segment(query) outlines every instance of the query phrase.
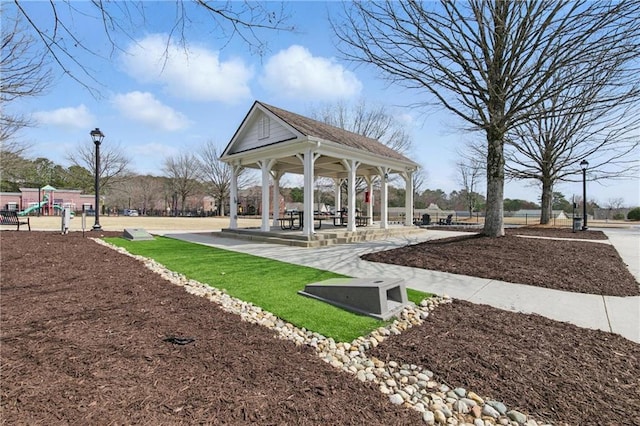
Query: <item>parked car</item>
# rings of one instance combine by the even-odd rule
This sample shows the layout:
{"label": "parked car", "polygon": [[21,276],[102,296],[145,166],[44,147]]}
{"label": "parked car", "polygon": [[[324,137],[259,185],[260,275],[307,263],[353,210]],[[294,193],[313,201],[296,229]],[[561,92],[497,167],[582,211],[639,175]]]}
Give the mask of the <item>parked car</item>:
{"label": "parked car", "polygon": [[134,209],[125,209],[124,211],[124,215],[127,216],[139,216],[139,214],[138,210]]}

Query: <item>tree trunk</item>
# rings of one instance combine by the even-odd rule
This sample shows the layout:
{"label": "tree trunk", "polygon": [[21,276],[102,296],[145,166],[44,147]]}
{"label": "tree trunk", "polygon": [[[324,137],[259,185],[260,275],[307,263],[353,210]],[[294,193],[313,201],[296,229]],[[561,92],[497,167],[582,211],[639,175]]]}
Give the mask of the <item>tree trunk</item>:
{"label": "tree trunk", "polygon": [[548,179],[542,179],[542,190],[541,209],[541,213],[540,224],[544,225],[549,224],[552,215],[553,193],[553,186]]}
{"label": "tree trunk", "polygon": [[491,237],[499,237],[504,236],[503,218],[504,208],[503,202],[504,198],[504,153],[503,134],[496,128],[492,126],[487,132],[488,147],[487,154],[487,196],[485,220],[483,235]]}
{"label": "tree trunk", "polygon": [[185,215],[185,211],[186,197],[187,199],[186,195],[182,195],[184,196],[181,196],[181,215],[183,216]]}

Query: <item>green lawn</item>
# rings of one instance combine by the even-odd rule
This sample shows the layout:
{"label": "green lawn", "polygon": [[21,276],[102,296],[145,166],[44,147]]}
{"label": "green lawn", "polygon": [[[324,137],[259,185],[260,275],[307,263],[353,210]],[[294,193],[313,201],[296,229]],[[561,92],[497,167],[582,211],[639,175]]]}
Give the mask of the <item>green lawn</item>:
{"label": "green lawn", "polygon": [[[314,331],[338,341],[351,341],[361,335],[365,335],[386,323],[367,316],[355,314],[322,302],[297,294],[306,284],[343,276],[330,272],[221,249],[206,246],[163,237],[157,237],[152,241],[129,241],[122,238],[105,238],[108,242],[126,249],[131,253],[154,259],[173,271],[181,273],[187,277],[226,291],[229,295],[254,304],[299,327]],[[408,298],[416,304],[429,295],[425,293],[408,289]]]}

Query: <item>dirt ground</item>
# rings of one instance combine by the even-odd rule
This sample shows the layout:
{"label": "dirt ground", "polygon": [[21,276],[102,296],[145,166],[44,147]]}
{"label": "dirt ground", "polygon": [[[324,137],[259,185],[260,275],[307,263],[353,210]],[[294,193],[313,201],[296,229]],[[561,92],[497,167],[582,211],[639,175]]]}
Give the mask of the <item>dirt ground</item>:
{"label": "dirt ground", "polygon": [[620,336],[596,330],[590,330],[535,315],[527,315],[505,311],[484,305],[477,305],[456,299],[452,304],[441,306],[430,315],[426,324],[411,329],[399,336],[393,336],[370,353],[380,359],[426,366],[433,370],[435,379],[455,387],[461,387],[502,402],[512,409],[535,415],[536,420],[556,424],[585,425],[640,425],[640,346]]}
{"label": "dirt ground", "polygon": [[[1,336],[1,422],[8,425],[25,424],[229,424],[250,423],[286,425],[319,424],[410,424],[420,420],[419,413],[392,405],[375,387],[360,382],[320,360],[311,349],[276,339],[266,328],[240,321],[238,317],[222,311],[206,299],[191,295],[148,270],[139,262],[74,233],[63,236],[56,233],[2,231],[0,251],[2,266],[0,310]],[[171,336],[194,338],[195,342],[182,346],[163,341]]]}
{"label": "dirt ground", "polygon": [[[3,424],[208,424],[419,424],[419,413],[392,405],[377,389],[323,363],[311,350],[275,339],[267,329],[246,323],[151,273],[139,262],[82,237],[82,233],[27,232],[1,231],[0,238],[1,277],[0,284],[0,400]],[[548,422],[559,424],[640,424],[640,346],[618,335],[575,327],[538,316],[508,312],[485,306],[458,301],[438,308],[423,325],[383,342],[371,355],[423,365],[451,387],[462,387]],[[583,251],[598,250],[601,244],[568,241],[557,245],[531,244],[529,240],[517,239],[524,242],[505,251],[521,250],[519,258],[541,259],[554,256],[564,267],[545,274],[546,280],[560,281],[579,268],[571,257],[562,255],[574,244],[585,244]],[[626,270],[619,257],[605,256],[599,267]],[[175,336],[195,339],[184,347],[164,340]],[[512,262],[495,262],[493,268],[506,275]],[[476,247],[470,257],[482,265],[485,251]],[[456,240],[456,253],[479,239]],[[423,246],[412,246],[424,256]],[[511,236],[498,241],[517,240]]]}
{"label": "dirt ground", "polygon": [[[397,249],[364,255],[363,259],[367,260],[473,276],[568,291],[609,296],[640,296],[640,287],[612,245],[591,242],[554,240],[547,238],[606,240],[606,236],[600,231],[589,231],[574,233],[569,229],[527,228],[506,229],[506,236],[502,238],[485,238],[473,234],[426,242]],[[544,237],[548,239],[518,237],[519,235]]]}

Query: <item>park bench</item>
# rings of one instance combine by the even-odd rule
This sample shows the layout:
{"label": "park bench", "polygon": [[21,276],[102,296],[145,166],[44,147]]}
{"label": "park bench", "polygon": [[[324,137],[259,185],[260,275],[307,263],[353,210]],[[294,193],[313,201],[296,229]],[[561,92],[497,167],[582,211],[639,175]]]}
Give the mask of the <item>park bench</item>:
{"label": "park bench", "polygon": [[451,225],[452,223],[452,219],[453,215],[451,214],[449,214],[446,219],[439,219],[439,225]]}
{"label": "park bench", "polygon": [[30,223],[28,217],[23,218],[18,216],[16,211],[2,210],[4,211],[0,211],[0,225],[4,225],[17,226],[17,230],[19,231],[21,225],[27,225],[30,232]]}

